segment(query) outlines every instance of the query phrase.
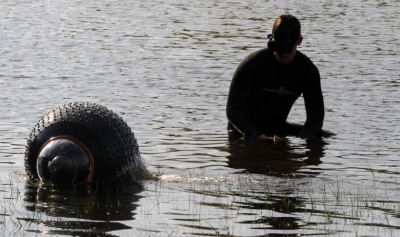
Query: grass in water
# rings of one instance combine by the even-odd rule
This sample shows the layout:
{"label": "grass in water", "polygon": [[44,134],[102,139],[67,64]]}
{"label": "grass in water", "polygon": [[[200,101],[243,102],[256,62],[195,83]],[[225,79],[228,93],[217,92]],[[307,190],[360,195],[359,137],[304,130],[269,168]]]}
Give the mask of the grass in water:
{"label": "grass in water", "polygon": [[113,187],[88,186],[80,189],[59,189],[41,186],[17,177],[11,177],[10,180],[0,182],[0,232],[5,236],[18,232],[20,236],[33,236],[44,233],[55,236],[60,235],[98,234],[110,236],[114,233],[118,236],[189,236],[200,235],[223,236],[248,236],[273,234],[285,236],[297,235],[362,236],[390,236],[399,231],[400,203],[390,190],[367,188],[362,185],[355,185],[344,181],[337,177],[333,179],[311,178],[275,177],[247,174],[233,175],[229,177],[208,177],[204,174],[199,175],[191,174],[187,176],[166,176],[160,175],[158,180],[147,181],[134,187],[117,189]]}

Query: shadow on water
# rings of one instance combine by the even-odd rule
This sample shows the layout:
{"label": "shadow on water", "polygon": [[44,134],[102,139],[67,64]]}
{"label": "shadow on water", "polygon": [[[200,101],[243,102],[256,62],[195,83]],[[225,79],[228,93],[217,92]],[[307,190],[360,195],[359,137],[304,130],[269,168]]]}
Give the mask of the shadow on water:
{"label": "shadow on water", "polygon": [[[46,230],[46,234],[81,236],[115,236],[106,232],[130,229],[131,227],[117,221],[123,221],[134,220],[135,211],[138,206],[137,203],[141,197],[139,193],[144,190],[142,184],[138,183],[131,183],[121,186],[116,187],[111,185],[107,186],[85,185],[73,187],[57,187],[41,186],[31,182],[27,182],[26,187],[26,191],[24,196],[25,208],[29,211],[38,216],[38,218],[26,218],[22,221],[30,222],[42,226],[47,226],[51,230]],[[44,220],[40,218],[40,214],[44,214],[50,217],[54,217],[57,219]],[[29,230],[32,232],[42,232],[39,230]],[[68,217],[68,220],[63,219]]]}
{"label": "shadow on water", "polygon": [[274,176],[282,176],[290,174],[294,174],[298,178],[304,176],[314,176],[320,173],[316,168],[314,172],[306,171],[299,172],[299,169],[305,166],[317,166],[322,163],[321,159],[324,155],[324,146],[328,144],[321,138],[303,140],[305,144],[293,144],[289,141],[276,143],[249,139],[244,139],[235,134],[229,134],[228,137],[229,142],[228,151],[229,155],[227,156],[228,162],[228,166],[235,169],[244,169],[244,172],[269,175]]}
{"label": "shadow on water", "polygon": [[[239,209],[261,211],[265,214],[256,216],[252,215],[237,223],[253,226],[253,228],[267,230],[270,232],[289,230],[298,230],[314,223],[308,223],[297,217],[287,216],[296,213],[320,212],[317,210],[309,210],[307,206],[308,200],[296,194],[296,184],[295,180],[305,178],[313,178],[323,171],[315,167],[322,163],[321,158],[325,156],[324,147],[329,144],[322,138],[302,140],[289,138],[286,142],[275,143],[249,139],[244,139],[239,135],[230,133],[228,136],[228,152],[227,161],[229,168],[241,170],[236,173],[248,173],[265,175],[265,179],[258,185],[245,185],[245,190],[240,189],[236,190],[231,189],[228,194],[239,198],[235,202]],[[286,234],[283,236],[299,236],[296,234]],[[308,182],[306,179],[299,182]],[[271,211],[271,215],[267,214]]]}
{"label": "shadow on water", "polygon": [[268,216],[264,215],[254,219],[242,221],[238,223],[245,224],[255,224],[259,225],[257,229],[273,229],[280,230],[299,229],[305,224],[298,224],[302,222],[300,218],[288,216],[285,216],[285,214],[291,214],[297,212],[302,212],[306,211],[301,207],[305,207],[304,199],[296,197],[285,196],[269,194],[269,195],[262,197],[256,195],[252,197],[256,200],[245,202],[237,202],[236,204],[243,208],[257,210],[273,211],[276,215]]}

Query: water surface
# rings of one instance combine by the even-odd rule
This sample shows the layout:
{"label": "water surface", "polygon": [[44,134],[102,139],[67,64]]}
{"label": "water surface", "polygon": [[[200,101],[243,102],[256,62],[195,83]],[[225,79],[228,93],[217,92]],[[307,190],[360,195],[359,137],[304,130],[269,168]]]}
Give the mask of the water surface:
{"label": "water surface", "polygon": [[[147,1],[39,1],[5,0],[0,3],[0,66],[0,213],[0,229],[4,236],[220,236],[398,236],[399,230],[400,204],[398,200],[400,171],[398,167],[400,103],[399,83],[399,0],[378,1],[366,0],[344,1],[196,1]],[[268,144],[228,138],[226,131],[225,105],[231,78],[239,62],[250,53],[266,46],[267,36],[276,17],[285,11],[295,15],[301,20],[304,40],[299,49],[313,60],[320,70],[326,109],[325,127],[338,135],[314,144],[292,136],[287,144]],[[145,181],[126,187],[119,193],[100,192],[96,187],[86,187],[82,190],[54,190],[32,184],[23,174],[26,139],[36,122],[53,107],[76,101],[88,101],[104,105],[120,115],[134,131],[149,170],[160,177],[160,181]],[[303,123],[305,116],[301,98],[295,105],[290,116],[290,121]]]}

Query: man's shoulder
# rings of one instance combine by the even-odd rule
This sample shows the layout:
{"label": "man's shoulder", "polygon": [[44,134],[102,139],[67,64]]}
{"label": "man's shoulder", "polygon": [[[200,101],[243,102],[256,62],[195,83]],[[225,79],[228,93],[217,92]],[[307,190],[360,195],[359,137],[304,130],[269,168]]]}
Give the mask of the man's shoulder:
{"label": "man's shoulder", "polygon": [[296,58],[296,65],[295,67],[304,75],[306,75],[305,79],[306,78],[311,79],[315,79],[319,80],[320,78],[319,71],[317,67],[310,58],[301,52],[299,51],[297,51]]}
{"label": "man's shoulder", "polygon": [[272,52],[267,48],[262,48],[264,49],[260,49],[251,53],[246,57],[245,57],[243,61],[247,62],[251,61],[255,62],[256,61],[263,60],[268,60],[268,58],[274,58],[271,56],[273,56]]}
{"label": "man's shoulder", "polygon": [[267,48],[264,48],[257,50],[249,54],[248,57],[253,57],[266,56],[270,54],[272,54],[270,50]]}
{"label": "man's shoulder", "polygon": [[309,65],[313,67],[316,67],[312,60],[306,55],[300,51],[297,51],[297,56],[296,54],[297,59],[300,63]]}

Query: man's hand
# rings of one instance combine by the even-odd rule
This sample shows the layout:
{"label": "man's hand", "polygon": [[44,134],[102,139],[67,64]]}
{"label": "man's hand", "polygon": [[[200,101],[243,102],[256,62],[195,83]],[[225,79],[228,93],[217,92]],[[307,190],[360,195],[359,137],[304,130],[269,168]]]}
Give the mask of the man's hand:
{"label": "man's hand", "polygon": [[287,141],[287,138],[280,137],[275,135],[273,137],[271,136],[267,136],[263,134],[259,136],[259,139],[262,140],[270,141],[275,142],[283,142]]}

